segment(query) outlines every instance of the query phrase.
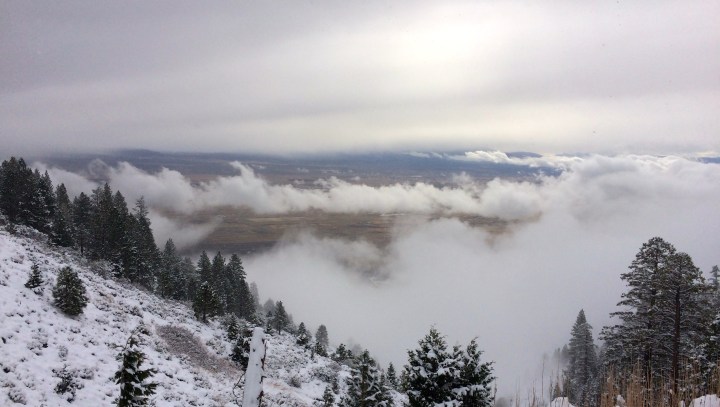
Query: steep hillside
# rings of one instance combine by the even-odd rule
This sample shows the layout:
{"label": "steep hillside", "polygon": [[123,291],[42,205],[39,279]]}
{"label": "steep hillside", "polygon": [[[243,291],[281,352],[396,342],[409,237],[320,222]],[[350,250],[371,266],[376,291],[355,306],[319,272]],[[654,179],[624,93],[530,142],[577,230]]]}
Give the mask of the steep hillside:
{"label": "steep hillside", "polygon": [[[108,272],[100,265],[80,258],[72,251],[59,251],[45,243],[46,237],[30,229],[19,227],[16,236],[0,231],[0,405],[58,406],[71,404],[81,406],[111,406],[120,389],[111,379],[119,365],[116,356],[132,331],[142,323],[149,333],[143,336],[141,349],[147,354],[145,366],[158,369],[152,381],[159,383],[153,400],[157,406],[234,406],[242,395],[242,372],[229,359],[231,344],[219,319],[203,324],[196,320],[186,304],[163,300],[134,286],[104,277]],[[265,387],[266,405],[314,405],[334,377],[340,381],[339,398],[343,391],[343,378],[349,375],[349,369],[327,358],[314,356],[296,345],[292,336],[283,334],[269,336]],[[58,270],[67,265],[76,270],[86,287],[89,303],[83,314],[69,318],[53,305],[52,289]],[[38,264],[45,283],[34,291],[25,287],[32,264]],[[62,375],[73,383],[62,393]]]}

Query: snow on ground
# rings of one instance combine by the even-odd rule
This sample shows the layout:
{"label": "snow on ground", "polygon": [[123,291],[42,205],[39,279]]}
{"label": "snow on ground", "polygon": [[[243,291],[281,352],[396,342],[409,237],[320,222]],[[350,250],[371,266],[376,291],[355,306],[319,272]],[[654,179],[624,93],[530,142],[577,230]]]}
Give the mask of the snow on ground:
{"label": "snow on ground", "polygon": [[720,398],[716,395],[708,395],[703,397],[695,399],[689,407],[720,407]]}
{"label": "snow on ground", "polygon": [[[119,393],[119,388],[111,379],[119,366],[116,356],[132,331],[142,323],[148,330],[141,347],[147,357],[144,367],[158,369],[152,381],[159,383],[153,400],[157,406],[234,406],[242,397],[242,388],[233,389],[244,374],[227,359],[232,348],[218,319],[206,324],[197,321],[186,304],[161,299],[130,284],[102,277],[106,273],[101,265],[82,259],[72,250],[60,251],[47,245],[45,237],[31,230],[19,227],[22,236],[13,236],[0,229],[0,405],[57,406],[67,405],[90,406],[111,405]],[[334,377],[342,378],[348,376],[348,368],[296,346],[292,335],[268,335],[268,352],[266,362],[265,405],[311,405],[318,399]],[[86,287],[89,302],[83,313],[76,317],[68,317],[52,305],[52,289],[58,271],[66,265],[76,270]],[[38,264],[46,283],[35,292],[24,287],[33,263]],[[70,391],[60,395],[56,391],[63,369],[77,384],[74,394]]]}
{"label": "snow on ground", "polygon": [[574,407],[569,401],[567,397],[559,397],[553,400],[552,400],[549,406],[550,407]]}

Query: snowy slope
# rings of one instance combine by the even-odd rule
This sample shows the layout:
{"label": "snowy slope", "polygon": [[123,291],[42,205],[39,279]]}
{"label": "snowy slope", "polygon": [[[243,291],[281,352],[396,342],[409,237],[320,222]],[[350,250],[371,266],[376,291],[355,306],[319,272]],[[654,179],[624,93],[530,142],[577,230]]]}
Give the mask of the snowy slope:
{"label": "snowy slope", "polygon": [[[154,367],[158,372],[151,380],[159,383],[153,401],[158,406],[233,406],[242,396],[242,388],[232,390],[243,374],[227,360],[232,348],[219,321],[213,321],[206,325],[197,321],[185,304],[160,299],[131,285],[101,277],[103,268],[80,258],[72,251],[57,251],[45,243],[46,238],[29,229],[19,228],[24,237],[12,236],[0,229],[0,380],[0,405],[58,406],[69,405],[70,392],[59,394],[54,391],[60,380],[52,371],[64,369],[75,377],[78,385],[72,405],[85,406],[112,405],[120,390],[111,379],[119,365],[116,356],[132,330],[142,323],[149,331],[141,347],[148,357],[144,367]],[[326,358],[312,357],[308,352],[294,345],[294,339],[287,334],[268,337],[267,376],[264,387],[266,405],[312,405],[315,399],[319,399],[333,377],[348,376],[348,369]],[[68,265],[78,272],[86,287],[89,303],[83,314],[77,317],[68,317],[53,306],[51,292],[58,270]],[[32,263],[39,264],[45,283],[38,294],[24,287]]]}

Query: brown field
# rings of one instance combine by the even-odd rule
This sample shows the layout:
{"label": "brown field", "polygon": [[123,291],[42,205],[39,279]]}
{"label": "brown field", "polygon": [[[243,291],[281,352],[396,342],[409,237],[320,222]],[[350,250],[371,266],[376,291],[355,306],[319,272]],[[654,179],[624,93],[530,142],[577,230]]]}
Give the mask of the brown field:
{"label": "brown field", "polygon": [[[309,230],[319,237],[337,238],[351,240],[366,240],[381,248],[385,247],[390,243],[393,232],[401,228],[432,217],[407,214],[349,213],[330,213],[319,211],[312,211],[283,214],[258,214],[246,209],[228,207],[194,214],[188,217],[183,217],[185,221],[196,223],[207,222],[217,218],[221,219],[219,226],[192,251],[205,250],[209,252],[219,251],[226,253],[248,254],[269,249],[284,236]],[[475,227],[481,227],[492,233],[502,233],[508,226],[507,222],[496,219],[467,215],[459,215],[454,217]]]}

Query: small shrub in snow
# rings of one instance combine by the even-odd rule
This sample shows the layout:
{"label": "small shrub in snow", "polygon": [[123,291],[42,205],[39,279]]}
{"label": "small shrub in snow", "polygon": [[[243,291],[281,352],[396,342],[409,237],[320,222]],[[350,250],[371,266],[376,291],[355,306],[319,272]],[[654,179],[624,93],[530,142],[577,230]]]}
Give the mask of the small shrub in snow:
{"label": "small shrub in snow", "polygon": [[60,360],[65,361],[67,358],[68,352],[68,348],[62,345],[60,345],[58,349],[58,356]]}
{"label": "small shrub in snow", "polygon": [[293,387],[298,388],[300,388],[302,384],[302,382],[299,376],[295,375],[291,377],[288,384]]}
{"label": "small shrub in snow", "polygon": [[13,402],[19,404],[25,405],[27,402],[25,394],[19,389],[15,387],[13,387],[9,389],[8,394],[8,398]]}
{"label": "small shrub in snow", "polygon": [[60,382],[56,386],[54,390],[57,394],[66,395],[66,400],[71,403],[75,398],[77,389],[83,389],[83,385],[78,380],[77,375],[77,371],[68,369],[66,365],[59,369],[53,369],[52,371],[55,377],[59,378]]}

